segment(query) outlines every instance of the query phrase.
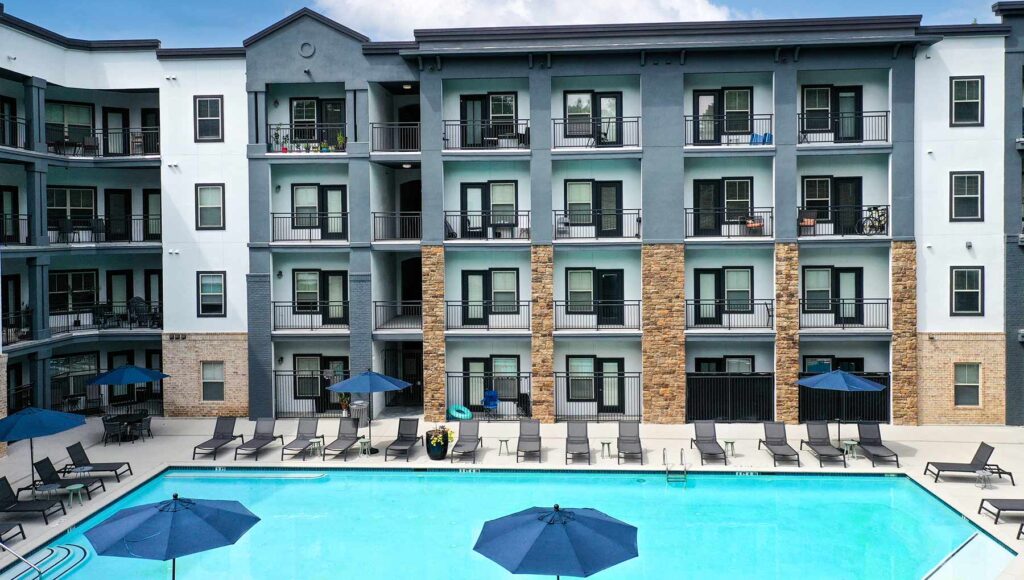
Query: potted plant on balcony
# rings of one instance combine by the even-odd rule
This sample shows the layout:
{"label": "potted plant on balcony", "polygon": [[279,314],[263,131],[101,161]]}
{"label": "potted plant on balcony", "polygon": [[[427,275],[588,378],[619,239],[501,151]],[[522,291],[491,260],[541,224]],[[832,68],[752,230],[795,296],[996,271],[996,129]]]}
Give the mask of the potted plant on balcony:
{"label": "potted plant on balcony", "polygon": [[444,425],[438,425],[433,429],[426,432],[426,444],[428,455],[431,459],[436,461],[445,459],[447,455],[449,442],[454,438],[453,431]]}
{"label": "potted plant on balcony", "polygon": [[347,140],[346,136],[339,132],[336,137],[337,147],[336,151],[341,152],[345,151],[345,147]]}
{"label": "potted plant on balcony", "polygon": [[319,148],[320,152],[325,153],[331,152],[330,151],[330,147],[326,141],[320,143]]}

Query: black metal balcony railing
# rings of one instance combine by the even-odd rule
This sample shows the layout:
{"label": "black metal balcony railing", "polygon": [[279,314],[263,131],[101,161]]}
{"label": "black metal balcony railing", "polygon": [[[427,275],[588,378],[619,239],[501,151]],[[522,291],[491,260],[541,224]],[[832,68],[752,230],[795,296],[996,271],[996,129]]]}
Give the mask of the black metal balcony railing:
{"label": "black metal balcony railing", "polygon": [[314,301],[273,301],[273,330],[343,330],[349,328],[349,301],[324,301],[316,300]]}
{"label": "black metal balcony railing", "polygon": [[774,329],[774,299],[735,300],[719,299],[686,299],[686,329],[708,328],[729,329]]}
{"label": "black metal balcony railing", "polygon": [[26,119],[21,117],[5,116],[0,116],[0,146],[22,149],[30,149],[32,145],[31,137]]}
{"label": "black metal balcony railing", "polygon": [[530,239],[530,212],[526,210],[513,211],[445,211],[445,237],[450,240],[460,239],[497,240],[515,239],[526,240]]}
{"label": "black metal balcony railing", "polygon": [[592,421],[640,420],[642,414],[641,399],[642,386],[641,373],[637,372],[607,373],[579,373],[558,372],[554,374],[555,386],[555,421],[579,420]]}
{"label": "black metal balcony railing", "polygon": [[56,375],[50,378],[49,393],[49,409],[82,414],[111,415],[133,413],[144,411],[152,415],[163,415],[163,394],[162,381],[124,385],[89,385],[88,382],[107,369],[98,369],[94,371]]}
{"label": "black metal balcony railing", "polygon": [[159,242],[162,236],[162,221],[160,216],[133,215],[121,217],[63,218],[49,218],[47,224],[49,243],[54,245],[67,244],[93,244]]}
{"label": "black metal balcony railing", "polygon": [[595,148],[640,147],[640,117],[614,117],[588,118],[560,118],[552,119],[553,127],[553,149],[572,148],[579,148],[588,149]]}
{"label": "black metal balcony railing", "polygon": [[530,330],[530,302],[521,300],[497,301],[490,300],[482,301],[468,301],[456,300],[446,301],[445,312],[445,329],[450,330],[466,329],[479,330]]}
{"label": "black metal balcony railing", "polygon": [[396,123],[371,123],[371,152],[416,152],[420,150],[420,122],[410,122]]}
{"label": "black metal balcony railing", "polygon": [[267,124],[268,153],[338,153],[346,151],[347,142],[346,123],[310,123],[297,122],[293,123]]}
{"label": "black metal balcony railing", "polygon": [[601,209],[588,211],[566,210],[554,210],[554,230],[553,234],[555,239],[589,239],[628,238],[641,239],[641,210],[637,209],[609,210]]}
{"label": "black metal balcony railing", "polygon": [[889,205],[843,206],[825,206],[817,207],[804,205],[798,207],[798,235],[803,236],[847,236],[851,235],[868,236],[885,236],[889,234]]}
{"label": "black metal balcony railing", "polygon": [[685,146],[761,146],[774,144],[773,125],[773,114],[742,114],[738,113],[723,115],[686,115],[684,119],[685,125]]}
{"label": "black metal balcony railing", "polygon": [[418,330],[422,328],[422,301],[374,301],[374,330]]}
{"label": "black metal balcony railing", "polygon": [[3,214],[0,217],[0,245],[10,246],[15,245],[28,245],[31,239],[30,220],[28,214]]}
{"label": "black metal balcony railing", "polygon": [[[342,403],[346,398],[342,394],[327,390],[328,387],[349,377],[349,372],[339,373],[328,370],[320,371],[274,371],[275,410],[277,418],[326,417],[344,417]],[[351,402],[351,396],[346,399]]]}
{"label": "black metal balcony railing", "polygon": [[2,314],[2,345],[6,346],[25,341],[31,340],[33,336],[32,327],[32,308],[24,308],[17,312]]}
{"label": "black metal balcony railing", "polygon": [[855,299],[835,298],[833,299],[800,299],[800,316],[799,327],[805,329],[842,328],[871,329],[888,329],[890,324],[890,299]]}
{"label": "black metal balcony railing", "polygon": [[126,303],[102,303],[51,309],[48,318],[49,327],[52,335],[64,334],[82,331],[95,330],[158,329],[162,328],[163,313],[161,303],[153,301],[145,301],[140,298]]}
{"label": "black metal balcony railing", "polygon": [[685,208],[685,228],[687,237],[722,237],[726,238],[741,237],[772,237],[774,232],[774,211],[773,207],[729,208]]}
{"label": "black metal balcony railing", "polygon": [[422,218],[420,212],[373,212],[373,241],[420,240],[422,231]]}
{"label": "black metal balcony railing", "polygon": [[296,241],[311,242],[315,241],[334,242],[344,241],[348,239],[348,212],[312,212],[290,213],[272,213],[272,241]]}
{"label": "black metal balcony railing", "polygon": [[798,113],[799,129],[798,144],[843,143],[870,143],[889,142],[889,111],[841,112],[831,112],[824,111],[817,113]]}
{"label": "black metal balcony railing", "polygon": [[30,384],[24,384],[10,387],[10,392],[8,398],[8,415],[12,414],[29,407],[37,406],[35,402],[34,385]]}
{"label": "black metal balcony railing", "polygon": [[528,150],[530,146],[530,129],[528,120],[518,119],[506,119],[469,121],[463,120],[444,120],[443,148],[447,150],[498,150],[521,149]]}
{"label": "black metal balcony railing", "polygon": [[[819,420],[826,421],[857,422],[877,422],[888,423],[890,419],[890,388],[880,391],[845,392],[799,387],[798,417],[800,422]],[[888,387],[890,386],[891,376],[889,372],[853,372],[857,375]],[[815,375],[816,373],[799,373],[800,378]]]}
{"label": "black metal balcony railing", "polygon": [[686,374],[686,421],[713,420],[729,422],[747,422],[770,421],[774,419],[774,392],[775,384],[774,373],[738,373],[692,372]]}
{"label": "black metal balcony railing", "polygon": [[77,126],[69,126],[47,123],[45,139],[48,150],[58,155],[69,156],[102,157],[132,157],[160,155],[160,127],[120,128],[96,128]]}
{"label": "black metal balcony railing", "polygon": [[639,330],[641,322],[641,302],[637,300],[602,300],[576,301],[556,300],[554,304],[555,310],[555,317],[554,322],[556,330]]}
{"label": "black metal balcony railing", "polygon": [[[470,409],[474,416],[488,421],[515,420],[530,417],[532,412],[531,385],[531,373],[487,373],[465,372],[446,372],[446,404],[449,408],[454,405],[460,405]],[[498,396],[497,406],[484,406],[484,392],[490,390],[496,391]]]}

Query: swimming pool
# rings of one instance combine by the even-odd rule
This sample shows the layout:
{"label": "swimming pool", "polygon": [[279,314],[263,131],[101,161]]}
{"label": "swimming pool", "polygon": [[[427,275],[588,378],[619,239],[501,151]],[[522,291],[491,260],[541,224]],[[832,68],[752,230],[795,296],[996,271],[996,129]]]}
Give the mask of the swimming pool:
{"label": "swimming pool", "polygon": [[[76,544],[91,550],[83,532],[123,507],[167,499],[176,492],[186,497],[239,500],[262,519],[237,545],[183,558],[177,564],[181,578],[305,578],[426,578],[507,579],[511,575],[471,549],[484,522],[534,505],[592,506],[638,527],[639,557],[595,576],[602,579],[672,578],[920,578],[979,529],[905,477],[691,474],[686,484],[668,484],[659,473],[386,471],[380,470],[220,470],[170,469],[55,541],[50,546]],[[169,563],[90,556],[68,578],[168,578]],[[971,565],[973,580],[994,577],[1014,555],[983,533],[973,541],[984,544],[984,562]]]}

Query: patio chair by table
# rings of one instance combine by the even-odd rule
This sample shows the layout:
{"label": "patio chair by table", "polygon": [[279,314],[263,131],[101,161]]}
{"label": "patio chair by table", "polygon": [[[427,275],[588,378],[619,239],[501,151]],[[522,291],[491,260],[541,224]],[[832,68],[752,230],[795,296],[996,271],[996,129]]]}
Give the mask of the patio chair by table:
{"label": "patio chair by table", "polygon": [[422,436],[418,435],[418,419],[412,418],[401,418],[399,422],[398,434],[396,439],[385,449],[385,463],[390,455],[397,456],[403,455],[408,462],[412,447],[417,443],[423,444],[423,440]]}
{"label": "patio chair by table", "polygon": [[618,426],[618,436],[616,441],[617,457],[617,463],[621,464],[625,460],[630,456],[634,456],[638,457],[642,466],[644,464],[643,451],[643,446],[640,437],[640,424],[636,421],[619,421]]}
{"label": "patio chair by table", "polygon": [[253,456],[255,461],[258,461],[259,452],[265,447],[276,440],[280,440],[282,445],[284,445],[283,435],[275,435],[276,419],[270,418],[258,418],[253,437],[248,441],[244,442],[235,449],[234,459],[237,460],[240,453],[244,456],[249,455]]}
{"label": "patio chair by table", "polygon": [[47,499],[19,500],[6,477],[0,477],[0,513],[29,514],[33,513],[41,515],[44,520],[44,524],[48,524],[48,517],[59,512],[66,515],[66,510],[62,501],[58,499]]}
{"label": "patio chair by table", "polygon": [[540,432],[540,423],[535,419],[522,419],[519,424],[519,436],[517,441],[516,462],[518,463],[521,456],[525,462],[527,454],[537,454],[538,458],[538,463],[542,462],[542,452]]}
{"label": "patio chair by table", "polygon": [[479,435],[479,430],[480,424],[478,420],[472,420],[459,422],[459,430],[458,439],[451,451],[451,462],[454,462],[457,454],[461,456],[471,455],[474,465],[477,451],[482,445],[482,440]]}
{"label": "patio chair by table", "polygon": [[799,468],[801,464],[798,452],[789,445],[784,424],[780,422],[764,422],[765,438],[758,441],[758,450],[764,446],[772,456],[774,465],[777,466],[779,461],[796,461]]}
{"label": "patio chair by table", "polygon": [[197,453],[204,454],[212,454],[212,457],[215,461],[218,450],[235,439],[239,439],[244,443],[244,438],[242,435],[233,433],[235,428],[236,418],[232,417],[218,417],[215,425],[213,437],[194,447],[192,459],[196,458]]}
{"label": "patio chair by table", "polygon": [[329,444],[324,447],[321,454],[323,460],[326,460],[326,452],[334,453],[334,456],[342,455],[344,461],[347,461],[347,451],[363,437],[358,434],[359,418],[341,418],[337,438]]}
{"label": "patio chair by table", "polygon": [[828,429],[828,424],[823,421],[809,421],[806,423],[807,433],[807,439],[800,442],[800,447],[802,450],[805,444],[808,446],[819,461],[819,467],[822,467],[825,460],[840,461],[847,467],[846,454],[841,450],[832,445]]}
{"label": "patio chair by table", "polygon": [[80,442],[78,442],[66,448],[69,454],[71,462],[64,470],[66,473],[76,469],[88,468],[88,474],[108,473],[112,474],[118,483],[121,475],[130,475],[133,473],[129,462],[94,463],[90,461],[84,448]]}
{"label": "patio chair by table", "polygon": [[591,453],[588,433],[587,422],[583,421],[569,421],[567,427],[567,435],[565,447],[565,461],[566,465],[571,457],[575,464],[576,456],[581,455],[585,455],[589,466],[591,463]]}
{"label": "patio chair by table", "polygon": [[297,455],[301,455],[304,462],[313,443],[319,439],[321,446],[324,442],[324,436],[317,434],[318,426],[318,418],[303,418],[299,420],[296,438],[282,447],[281,454],[281,459],[283,462],[286,453],[291,453],[293,457]]}
{"label": "patio chair by table", "polygon": [[894,452],[885,445],[882,440],[878,424],[872,423],[858,423],[858,432],[859,442],[858,446],[864,454],[871,462],[873,467],[878,463],[891,462],[895,462],[897,467],[900,467],[898,454]]}
{"label": "patio chair by table", "polygon": [[88,498],[91,499],[92,492],[98,488],[102,491],[105,491],[105,485],[101,479],[97,477],[84,477],[64,478],[60,477],[59,473],[53,465],[50,459],[47,457],[34,463],[35,470],[39,476],[39,480],[45,485],[55,484],[61,489],[65,489],[70,486],[77,484],[83,486]]}
{"label": "patio chair by table", "polygon": [[719,459],[723,460],[724,464],[728,466],[728,461],[726,452],[719,443],[717,439],[715,420],[699,420],[693,422],[695,429],[695,437],[691,439],[691,450],[695,445],[698,449],[702,465],[708,460],[714,460]]}
{"label": "patio chair by table", "polygon": [[105,447],[110,440],[116,439],[119,445],[127,435],[127,425],[119,422],[111,421],[104,417],[102,423],[104,431],[103,436],[103,443]]}
{"label": "patio chair by table", "polygon": [[982,441],[970,463],[938,462],[928,462],[925,467],[924,475],[934,475],[935,483],[943,472],[963,474],[974,474],[979,471],[985,471],[1002,479],[1003,474],[1009,476],[1011,480],[1011,484],[1015,486],[1012,473],[1003,469],[997,464],[988,463],[994,451],[993,447]]}

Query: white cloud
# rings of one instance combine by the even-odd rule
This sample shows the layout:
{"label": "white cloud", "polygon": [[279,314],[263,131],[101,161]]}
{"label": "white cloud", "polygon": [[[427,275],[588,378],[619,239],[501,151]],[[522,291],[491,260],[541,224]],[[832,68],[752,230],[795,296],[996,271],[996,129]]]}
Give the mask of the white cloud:
{"label": "white cloud", "polygon": [[411,40],[413,29],[435,28],[608,23],[722,20],[737,16],[729,8],[710,0],[607,0],[474,0],[316,0],[316,9],[343,24],[367,35],[376,40]]}

